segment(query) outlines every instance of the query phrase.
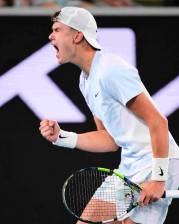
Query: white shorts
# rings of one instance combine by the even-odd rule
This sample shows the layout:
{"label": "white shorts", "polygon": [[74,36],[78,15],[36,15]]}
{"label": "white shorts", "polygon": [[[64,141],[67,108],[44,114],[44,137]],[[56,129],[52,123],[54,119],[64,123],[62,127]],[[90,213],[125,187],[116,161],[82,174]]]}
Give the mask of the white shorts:
{"label": "white shorts", "polygon": [[[147,206],[139,207],[134,208],[131,212],[126,215],[121,219],[119,220],[123,220],[128,217],[136,223],[141,224],[163,224],[166,218],[168,210],[168,208],[171,203],[172,199],[168,198],[164,198],[166,199],[159,199],[158,201],[151,204]],[[173,190],[178,189],[179,185],[179,159],[170,159],[168,175],[168,179],[166,183],[166,190]],[[150,179],[151,175],[151,168],[149,167],[134,175],[129,177],[128,178],[134,182],[139,184],[144,182]],[[107,200],[106,200],[108,192],[108,181],[105,181],[98,189],[95,194],[93,198],[111,202],[113,201]],[[100,189],[101,190],[107,194],[105,199],[99,197],[100,193]],[[110,176],[109,178],[109,183],[110,181]]]}

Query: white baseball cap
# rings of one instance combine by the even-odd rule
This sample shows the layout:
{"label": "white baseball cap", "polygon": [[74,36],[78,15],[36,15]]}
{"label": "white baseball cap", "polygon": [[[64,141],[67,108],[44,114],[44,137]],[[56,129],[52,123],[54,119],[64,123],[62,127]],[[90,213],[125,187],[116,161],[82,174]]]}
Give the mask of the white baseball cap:
{"label": "white baseball cap", "polygon": [[83,8],[75,7],[63,7],[55,19],[55,21],[58,21],[83,33],[84,36],[88,43],[95,48],[100,50],[101,48],[101,47],[97,40],[97,25],[95,20],[93,16],[90,12]]}

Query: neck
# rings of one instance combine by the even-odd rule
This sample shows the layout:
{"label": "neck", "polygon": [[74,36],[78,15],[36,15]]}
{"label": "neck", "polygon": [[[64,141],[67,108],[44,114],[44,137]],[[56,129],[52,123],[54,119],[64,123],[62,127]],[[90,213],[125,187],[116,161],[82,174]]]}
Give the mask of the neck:
{"label": "neck", "polygon": [[76,58],[73,63],[77,65],[79,67],[85,72],[87,76],[89,76],[91,65],[96,52],[95,50],[90,48],[91,49],[86,49],[79,52],[78,51],[78,56]]}

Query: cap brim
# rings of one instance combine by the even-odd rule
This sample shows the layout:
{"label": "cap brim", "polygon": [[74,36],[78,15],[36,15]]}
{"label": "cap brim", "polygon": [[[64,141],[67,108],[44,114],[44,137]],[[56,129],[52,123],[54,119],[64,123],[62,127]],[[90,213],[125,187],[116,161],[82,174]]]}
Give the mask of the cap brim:
{"label": "cap brim", "polygon": [[84,34],[84,36],[88,43],[93,47],[100,50],[102,49],[101,45],[98,43],[96,39],[93,39]]}

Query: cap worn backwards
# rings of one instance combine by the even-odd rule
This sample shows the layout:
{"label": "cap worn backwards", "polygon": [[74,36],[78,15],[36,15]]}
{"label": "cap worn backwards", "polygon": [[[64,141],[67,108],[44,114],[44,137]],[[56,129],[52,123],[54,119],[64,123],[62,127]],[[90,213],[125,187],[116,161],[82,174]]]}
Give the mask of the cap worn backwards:
{"label": "cap worn backwards", "polygon": [[62,8],[59,14],[56,18],[56,20],[63,23],[68,26],[73,28],[83,33],[84,36],[88,43],[95,48],[100,50],[101,48],[101,47],[97,40],[97,25],[95,20],[93,16],[90,12],[83,8],[75,7],[66,7]]}

